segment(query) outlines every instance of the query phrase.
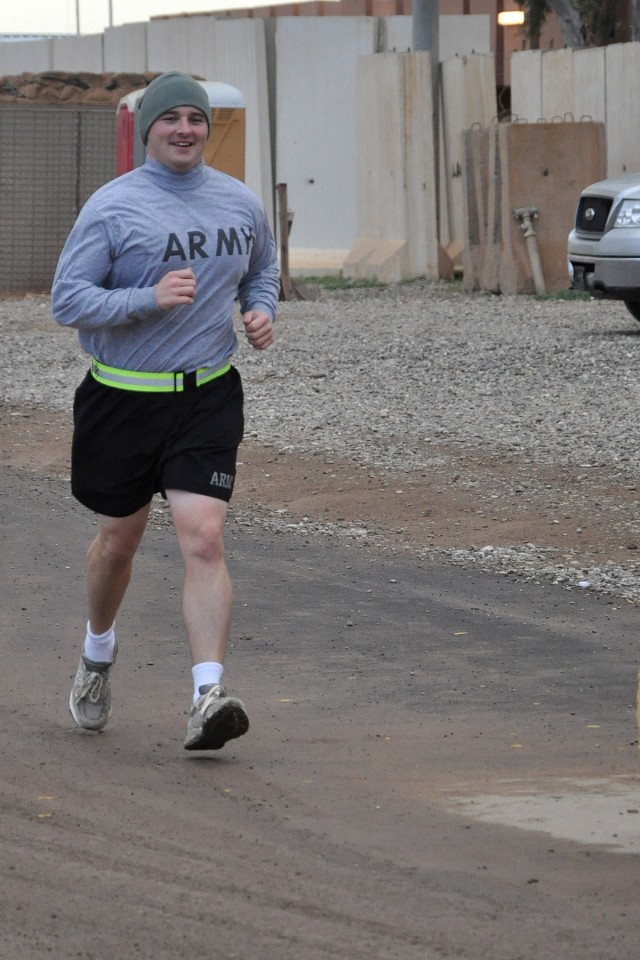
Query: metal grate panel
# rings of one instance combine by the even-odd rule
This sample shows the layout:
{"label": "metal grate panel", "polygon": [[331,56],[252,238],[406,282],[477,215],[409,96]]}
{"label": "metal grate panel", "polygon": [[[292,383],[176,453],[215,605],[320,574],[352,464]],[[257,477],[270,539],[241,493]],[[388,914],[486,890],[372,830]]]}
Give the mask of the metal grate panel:
{"label": "metal grate panel", "polygon": [[81,207],[91,193],[116,175],[116,145],[115,112],[112,108],[76,106],[68,107],[0,103],[0,240],[0,292],[45,290],[50,287],[59,253]]}

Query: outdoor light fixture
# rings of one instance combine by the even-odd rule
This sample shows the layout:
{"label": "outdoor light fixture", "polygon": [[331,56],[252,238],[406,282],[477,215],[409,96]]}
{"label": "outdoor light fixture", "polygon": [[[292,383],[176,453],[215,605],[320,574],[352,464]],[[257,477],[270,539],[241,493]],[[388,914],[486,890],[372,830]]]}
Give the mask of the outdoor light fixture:
{"label": "outdoor light fixture", "polygon": [[525,18],[524,11],[520,10],[521,11],[507,11],[499,12],[497,18],[499,26],[515,26],[524,24]]}

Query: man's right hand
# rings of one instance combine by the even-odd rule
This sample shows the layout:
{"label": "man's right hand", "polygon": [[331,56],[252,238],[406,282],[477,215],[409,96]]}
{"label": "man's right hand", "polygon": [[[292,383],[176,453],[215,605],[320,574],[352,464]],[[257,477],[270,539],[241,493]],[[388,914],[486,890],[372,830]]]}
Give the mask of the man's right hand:
{"label": "man's right hand", "polygon": [[156,285],[155,290],[156,301],[161,310],[167,311],[178,305],[190,304],[194,301],[196,286],[196,279],[192,268],[187,268],[168,272]]}

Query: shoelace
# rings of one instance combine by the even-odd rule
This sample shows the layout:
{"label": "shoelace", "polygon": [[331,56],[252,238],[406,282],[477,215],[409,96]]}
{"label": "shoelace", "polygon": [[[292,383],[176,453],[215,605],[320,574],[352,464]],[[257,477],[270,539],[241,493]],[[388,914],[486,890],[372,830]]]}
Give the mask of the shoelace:
{"label": "shoelace", "polygon": [[202,716],[208,708],[213,702],[218,701],[224,697],[219,686],[214,686],[211,690],[206,693],[202,702],[199,707],[199,712]]}
{"label": "shoelace", "polygon": [[88,698],[89,702],[96,704],[99,703],[103,685],[106,678],[105,675],[95,672],[88,672],[80,688],[78,695],[78,700],[82,700]]}

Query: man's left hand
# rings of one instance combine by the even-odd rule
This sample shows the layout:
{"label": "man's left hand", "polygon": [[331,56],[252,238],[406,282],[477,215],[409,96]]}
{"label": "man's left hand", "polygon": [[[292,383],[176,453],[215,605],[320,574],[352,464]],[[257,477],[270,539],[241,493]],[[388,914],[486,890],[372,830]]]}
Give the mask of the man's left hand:
{"label": "man's left hand", "polygon": [[274,335],[272,322],[270,318],[264,311],[258,310],[251,310],[243,314],[242,318],[245,330],[246,337],[253,348],[259,350],[265,349],[273,343],[274,339]]}

